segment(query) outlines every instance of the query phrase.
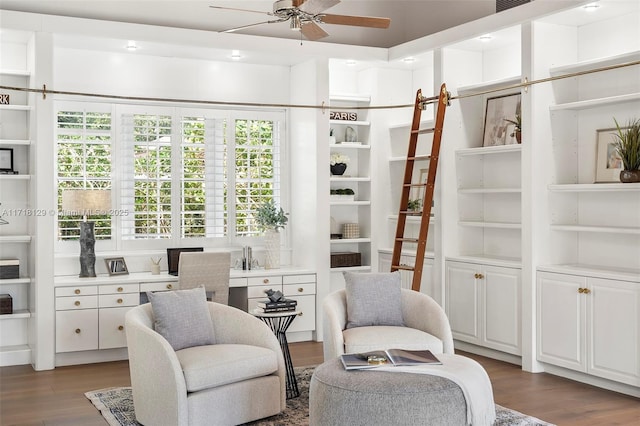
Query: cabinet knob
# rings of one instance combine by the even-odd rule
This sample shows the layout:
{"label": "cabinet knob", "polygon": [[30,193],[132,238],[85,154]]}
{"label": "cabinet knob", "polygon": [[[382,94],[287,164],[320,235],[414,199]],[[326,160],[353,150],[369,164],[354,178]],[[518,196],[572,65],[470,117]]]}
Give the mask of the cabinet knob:
{"label": "cabinet knob", "polygon": [[123,292],[123,288],[122,287],[118,287],[117,290],[117,292]]}
{"label": "cabinet knob", "polygon": [[585,289],[581,288],[579,288],[578,291],[578,293],[582,294],[583,293]]}
{"label": "cabinet knob", "polygon": [[590,294],[591,290],[587,288],[584,288],[583,291],[584,294]]}
{"label": "cabinet knob", "polygon": [[478,278],[481,279],[485,278],[484,277],[484,275],[480,273],[479,275],[478,273]]}
{"label": "cabinet knob", "polygon": [[172,284],[167,284],[166,287],[167,289],[171,290],[173,288]]}
{"label": "cabinet knob", "polygon": [[263,283],[266,284],[270,283],[269,282],[269,280],[270,279],[267,278],[263,279]]}
{"label": "cabinet knob", "polygon": [[474,276],[474,278],[478,279],[479,278],[479,274],[477,273],[475,273]]}
{"label": "cabinet knob", "polygon": [[125,330],[124,329],[124,326],[120,325],[119,327],[118,325],[118,330],[121,331]]}
{"label": "cabinet knob", "polygon": [[77,328],[76,330],[75,328],[75,333],[78,334],[82,333],[81,332],[81,329]]}
{"label": "cabinet knob", "polygon": [[124,303],[123,302],[123,299],[119,298],[118,300],[117,298],[117,303],[120,304]]}
{"label": "cabinet knob", "polygon": [[304,289],[300,287],[300,288],[297,289],[298,292],[303,292],[304,290]]}
{"label": "cabinet knob", "polygon": [[79,301],[75,301],[74,304],[76,306],[80,306],[81,302]]}
{"label": "cabinet knob", "polygon": [[75,289],[74,293],[76,294],[80,294],[81,292],[81,290],[79,289]]}

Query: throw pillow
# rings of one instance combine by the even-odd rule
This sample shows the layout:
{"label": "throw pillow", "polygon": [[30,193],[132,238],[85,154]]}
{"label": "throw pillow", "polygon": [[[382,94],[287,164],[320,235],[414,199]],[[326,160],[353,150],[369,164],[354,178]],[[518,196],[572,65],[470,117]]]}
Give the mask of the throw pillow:
{"label": "throw pillow", "polygon": [[400,271],[389,273],[360,273],[344,272],[347,308],[347,321],[346,328],[381,325],[394,326],[404,326],[401,302],[401,282]]}
{"label": "throw pillow", "polygon": [[167,291],[151,293],[147,293],[152,309],[155,320],[154,325],[155,331],[162,335],[176,351],[189,347],[207,345],[215,343],[214,331],[207,303],[204,286],[191,289]]}

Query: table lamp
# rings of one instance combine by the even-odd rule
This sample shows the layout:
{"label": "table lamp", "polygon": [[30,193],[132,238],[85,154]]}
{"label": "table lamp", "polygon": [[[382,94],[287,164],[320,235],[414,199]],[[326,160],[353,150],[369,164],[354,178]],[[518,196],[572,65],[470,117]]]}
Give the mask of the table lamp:
{"label": "table lamp", "polygon": [[83,221],[79,223],[80,233],[79,241],[81,250],[80,253],[80,272],[79,277],[96,277],[95,268],[95,259],[96,261],[95,247],[94,222],[87,221],[87,216],[94,215],[104,215],[111,207],[111,194],[110,190],[77,189],[79,190],[64,190],[62,194],[62,209],[65,215],[83,215]]}

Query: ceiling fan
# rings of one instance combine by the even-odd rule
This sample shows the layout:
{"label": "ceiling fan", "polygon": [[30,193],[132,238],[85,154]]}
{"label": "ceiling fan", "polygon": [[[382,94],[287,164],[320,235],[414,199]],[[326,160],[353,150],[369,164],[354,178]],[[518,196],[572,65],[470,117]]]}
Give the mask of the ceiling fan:
{"label": "ceiling fan", "polygon": [[210,6],[211,8],[218,9],[257,13],[274,17],[275,19],[237,27],[219,31],[228,33],[260,25],[285,22],[290,21],[290,29],[300,31],[308,40],[315,41],[330,35],[317,24],[321,23],[386,29],[390,24],[389,18],[327,14],[322,12],[338,4],[341,0],[279,0],[274,2],[272,12],[266,12],[253,10],[215,6]]}

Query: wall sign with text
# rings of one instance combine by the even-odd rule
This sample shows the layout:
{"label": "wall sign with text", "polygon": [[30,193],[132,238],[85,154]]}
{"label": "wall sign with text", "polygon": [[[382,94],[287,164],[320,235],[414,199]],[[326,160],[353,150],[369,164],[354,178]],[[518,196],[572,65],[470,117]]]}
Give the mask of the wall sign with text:
{"label": "wall sign with text", "polygon": [[337,112],[331,111],[329,112],[330,116],[329,119],[334,120],[355,121],[357,121],[357,113],[355,112]]}

